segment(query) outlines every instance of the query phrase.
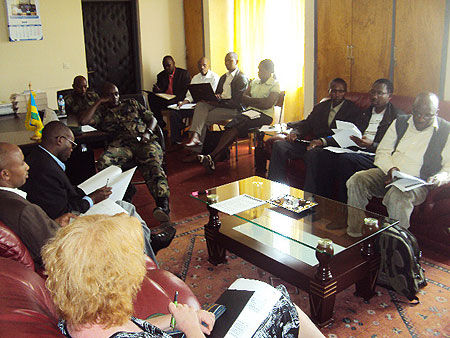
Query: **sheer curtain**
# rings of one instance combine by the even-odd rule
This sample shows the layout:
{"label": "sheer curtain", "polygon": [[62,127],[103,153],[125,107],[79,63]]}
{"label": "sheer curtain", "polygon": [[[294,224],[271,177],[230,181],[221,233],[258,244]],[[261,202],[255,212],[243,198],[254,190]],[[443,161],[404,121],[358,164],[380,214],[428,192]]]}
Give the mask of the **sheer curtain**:
{"label": "sheer curtain", "polygon": [[275,65],[275,72],[282,88],[286,93],[283,121],[297,120],[303,117],[303,93],[304,59],[304,0],[234,0],[234,48],[239,56],[239,66],[249,78],[257,78],[258,65],[260,61],[267,58],[272,59]]}

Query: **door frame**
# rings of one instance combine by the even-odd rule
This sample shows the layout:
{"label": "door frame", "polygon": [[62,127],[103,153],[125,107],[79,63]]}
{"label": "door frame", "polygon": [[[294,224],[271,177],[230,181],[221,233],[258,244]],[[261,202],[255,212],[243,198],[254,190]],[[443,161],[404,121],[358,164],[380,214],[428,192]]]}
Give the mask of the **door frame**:
{"label": "door frame", "polygon": [[[129,2],[131,5],[132,16],[131,29],[131,35],[133,43],[132,48],[135,56],[134,59],[136,73],[135,86],[137,89],[137,94],[140,94],[142,91],[142,76],[141,53],[141,49],[139,25],[138,0],[81,0],[81,3],[96,2]],[[86,66],[87,66],[86,47],[85,47]],[[89,81],[89,71],[87,68],[87,75]],[[84,29],[83,31],[83,38],[84,36]]]}

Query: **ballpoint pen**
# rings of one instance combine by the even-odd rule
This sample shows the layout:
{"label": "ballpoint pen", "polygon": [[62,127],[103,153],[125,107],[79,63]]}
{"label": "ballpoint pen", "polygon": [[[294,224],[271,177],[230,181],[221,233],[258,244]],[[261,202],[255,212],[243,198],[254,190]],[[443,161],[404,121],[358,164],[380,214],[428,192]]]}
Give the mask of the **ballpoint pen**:
{"label": "ballpoint pen", "polygon": [[[172,315],[170,323],[170,326],[173,330],[175,327],[176,323],[175,318],[172,313]],[[172,303],[174,303],[176,307],[177,305],[178,291],[176,291],[175,294],[174,298],[174,302]]]}

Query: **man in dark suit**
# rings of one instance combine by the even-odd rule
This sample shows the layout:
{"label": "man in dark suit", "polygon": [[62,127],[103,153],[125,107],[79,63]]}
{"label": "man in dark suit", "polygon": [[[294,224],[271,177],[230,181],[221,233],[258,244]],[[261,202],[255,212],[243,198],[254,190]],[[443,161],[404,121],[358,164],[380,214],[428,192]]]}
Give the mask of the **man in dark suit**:
{"label": "man in dark suit", "polygon": [[[273,181],[286,182],[286,164],[288,159],[302,158],[307,155],[308,150],[312,149],[317,146],[322,146],[326,145],[327,137],[333,134],[332,129],[336,128],[336,120],[354,122],[358,119],[359,109],[350,101],[345,99],[345,94],[347,90],[347,84],[342,78],[334,78],[329,85],[329,89],[330,99],[315,105],[313,110],[306,119],[295,122],[288,123],[288,127],[293,129],[285,140],[278,140],[274,142],[272,149],[269,167],[268,178]],[[304,141],[304,137],[312,137],[314,141]]]}
{"label": "man in dark suit", "polygon": [[239,114],[242,110],[241,103],[242,96],[248,85],[248,78],[238,69],[238,58],[237,54],[233,52],[229,52],[225,58],[225,65],[228,72],[221,76],[215,93],[219,101],[213,102],[198,102],[195,108],[190,130],[192,134],[191,140],[185,145],[189,147],[201,146],[205,138],[207,127],[215,123],[225,120],[233,118]]}
{"label": "man in dark suit", "polygon": [[[162,128],[166,125],[162,117],[161,111],[169,105],[177,103],[185,98],[191,78],[188,71],[184,69],[175,66],[175,62],[172,56],[168,55],[164,57],[162,62],[164,70],[157,75],[157,82],[153,87],[153,92],[148,92],[147,90],[150,108],[158,122],[158,123]],[[168,100],[155,95],[159,93],[163,93],[173,95],[176,97]]]}
{"label": "man in dark suit", "polygon": [[51,238],[52,238],[60,226],[64,226],[68,224],[71,217],[77,216],[70,214],[64,214],[53,220],[37,205],[26,200],[26,193],[19,189],[25,182],[28,176],[28,166],[24,159],[22,151],[15,145],[4,143],[0,143],[0,220],[8,226],[21,240],[27,248],[36,264],[42,265],[40,251],[43,245]]}
{"label": "man in dark suit", "polygon": [[[346,181],[357,171],[374,168],[374,158],[377,147],[391,123],[398,115],[404,113],[390,103],[393,91],[393,85],[391,81],[387,79],[378,79],[373,83],[372,88],[369,92],[371,104],[371,106],[363,111],[355,123],[363,135],[361,139],[355,136],[350,137],[358,147],[350,147],[353,151],[361,150],[366,153],[336,153],[325,150],[320,147],[316,147],[313,151],[309,152],[306,158],[307,174],[306,173],[304,190],[313,193],[330,198],[335,197],[339,202],[347,203],[347,196]],[[337,196],[334,196],[336,185],[337,181]],[[328,139],[332,141],[330,136]]]}
{"label": "man in dark suit", "polygon": [[[94,204],[100,202],[109,197],[112,188],[105,186],[88,195],[82,190],[72,185],[66,175],[64,162],[69,158],[72,150],[76,145],[72,131],[60,121],[52,121],[43,128],[41,144],[27,156],[27,161],[30,166],[29,179],[22,189],[28,193],[28,200],[40,206],[51,217],[57,217],[66,212],[74,212],[84,213]],[[122,201],[116,202],[132,216],[137,217],[143,224],[144,236],[146,240],[146,253],[157,262],[154,254],[160,249],[167,247],[175,236],[175,229],[167,226],[167,230],[157,234],[151,234],[145,223],[140,217],[132,204]]]}

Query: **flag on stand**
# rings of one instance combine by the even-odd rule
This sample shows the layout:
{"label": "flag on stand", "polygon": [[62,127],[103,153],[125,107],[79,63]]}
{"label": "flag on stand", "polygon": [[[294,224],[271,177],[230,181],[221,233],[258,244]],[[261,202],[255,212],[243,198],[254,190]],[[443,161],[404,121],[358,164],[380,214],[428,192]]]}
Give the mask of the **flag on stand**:
{"label": "flag on stand", "polygon": [[35,135],[31,138],[34,139],[39,139],[42,137],[42,133],[43,125],[39,115],[33,92],[31,90],[30,92],[30,97],[28,103],[27,114],[25,122],[25,126],[27,130],[35,130]]}

